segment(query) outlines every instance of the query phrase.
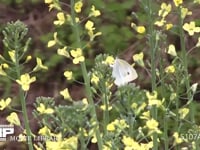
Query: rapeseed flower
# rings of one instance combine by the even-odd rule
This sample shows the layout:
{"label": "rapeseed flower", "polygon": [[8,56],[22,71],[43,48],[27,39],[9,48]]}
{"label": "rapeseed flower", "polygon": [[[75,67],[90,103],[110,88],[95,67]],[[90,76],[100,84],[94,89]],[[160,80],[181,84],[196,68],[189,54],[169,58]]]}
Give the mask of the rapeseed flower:
{"label": "rapeseed flower", "polygon": [[64,99],[72,101],[72,99],[69,93],[69,92],[68,88],[63,89],[65,90],[60,91],[60,93],[64,98]]}
{"label": "rapeseed flower", "polygon": [[68,80],[72,80],[73,78],[73,72],[71,71],[66,71],[65,70],[64,75],[67,79]]}
{"label": "rapeseed flower", "polygon": [[34,68],[33,71],[37,71],[41,69],[48,70],[48,67],[43,65],[42,62],[42,60],[40,58],[36,57],[36,60],[37,64]]}
{"label": "rapeseed flower", "polygon": [[63,48],[59,48],[57,51],[58,56],[59,55],[64,56],[67,58],[71,57],[70,56],[68,50],[67,52],[67,47],[65,45]]}
{"label": "rapeseed flower", "polygon": [[54,110],[51,108],[45,108],[45,105],[42,103],[41,102],[38,108],[37,106],[37,111],[41,114],[50,114],[54,113]]}
{"label": "rapeseed flower", "polygon": [[101,15],[101,12],[100,11],[96,9],[94,5],[92,5],[91,11],[89,15],[89,17],[93,17],[92,16],[96,17]]}
{"label": "rapeseed flower", "polygon": [[8,116],[7,116],[6,120],[11,124],[15,125],[20,126],[20,121],[18,117],[17,113],[13,112]]}
{"label": "rapeseed flower", "polygon": [[143,59],[144,55],[142,51],[141,53],[133,55],[133,60],[139,64],[140,66],[144,67],[144,63]]}
{"label": "rapeseed flower", "polygon": [[6,98],[8,99],[3,100],[5,99],[1,99],[0,102],[0,110],[4,110],[8,105],[9,107],[9,105],[11,102],[11,98]]}
{"label": "rapeseed flower", "polygon": [[183,0],[173,0],[176,7],[177,7],[183,3]]}
{"label": "rapeseed flower", "polygon": [[83,6],[83,2],[81,1],[79,1],[75,3],[74,8],[74,9],[76,13],[80,13]]}
{"label": "rapeseed flower", "polygon": [[165,68],[165,72],[169,74],[173,74],[176,70],[174,66],[175,65],[169,65],[169,66]]}
{"label": "rapeseed flower", "polygon": [[36,81],[36,77],[31,77],[30,79],[30,75],[28,73],[24,73],[26,74],[21,75],[19,80],[18,78],[16,81],[20,86],[21,84],[21,86],[24,91],[28,91],[30,87],[30,84],[35,81]]}
{"label": "rapeseed flower", "polygon": [[63,25],[65,22],[65,16],[63,12],[58,12],[57,15],[57,20],[54,21],[54,24],[57,25]]}
{"label": "rapeseed flower", "polygon": [[189,35],[192,36],[193,36],[195,32],[198,33],[200,32],[200,27],[196,27],[195,22],[193,21],[189,22],[191,23],[186,23],[183,25],[183,29],[188,32]]}
{"label": "rapeseed flower", "polygon": [[58,41],[57,36],[57,32],[56,33],[55,31],[53,35],[54,39],[49,41],[47,45],[47,47],[51,47],[55,45],[57,42]]}
{"label": "rapeseed flower", "polygon": [[84,55],[83,57],[82,49],[80,48],[75,49],[77,50],[71,50],[70,53],[72,56],[73,58],[74,56],[73,61],[74,64],[79,64],[79,63],[84,61],[85,59]]}

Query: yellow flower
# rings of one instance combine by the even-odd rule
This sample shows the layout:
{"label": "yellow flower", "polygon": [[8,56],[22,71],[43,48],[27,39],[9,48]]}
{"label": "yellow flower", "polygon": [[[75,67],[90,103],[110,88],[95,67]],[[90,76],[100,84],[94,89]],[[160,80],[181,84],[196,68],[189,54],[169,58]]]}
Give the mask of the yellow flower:
{"label": "yellow flower", "polygon": [[10,50],[12,51],[8,51],[8,53],[13,63],[14,62],[15,63],[16,62],[15,51],[16,50]]}
{"label": "yellow flower", "polygon": [[122,142],[125,146],[124,150],[140,150],[141,148],[140,149],[140,144],[130,137],[124,136],[123,135]]}
{"label": "yellow flower", "polygon": [[4,110],[10,103],[11,102],[11,98],[7,98],[6,100],[2,99],[0,101],[0,110]]}
{"label": "yellow flower", "polygon": [[94,135],[91,140],[92,143],[97,143],[97,140],[96,135]]}
{"label": "yellow flower", "polygon": [[136,31],[141,34],[145,33],[146,30],[144,26],[137,26],[137,27]]}
{"label": "yellow flower", "polygon": [[70,96],[68,88],[63,89],[65,90],[60,91],[60,93],[64,98],[65,99],[70,100],[68,101],[72,101],[71,96]]}
{"label": "yellow flower", "polygon": [[[145,108],[147,105],[147,104],[143,102],[143,103],[138,106],[140,107],[136,106],[134,108],[134,102],[131,106],[131,107],[135,112],[136,115],[141,113]],[[137,105],[136,102],[135,105]]]}
{"label": "yellow flower", "polygon": [[174,143],[177,144],[179,144],[183,142],[183,141],[179,136],[178,132],[175,132],[173,135],[173,136],[175,139]]}
{"label": "yellow flower", "polygon": [[176,50],[174,45],[172,44],[170,44],[168,48],[168,49],[167,53],[170,54],[170,55],[175,57],[176,56],[177,56]]}
{"label": "yellow flower", "polygon": [[145,113],[144,111],[140,117],[142,119],[146,119],[147,121],[150,117],[150,111],[146,111]]}
{"label": "yellow flower", "polygon": [[184,119],[187,115],[189,113],[189,109],[187,108],[180,108],[182,109],[178,109],[180,110],[178,111],[181,119]]}
{"label": "yellow flower", "polygon": [[111,150],[113,146],[112,145],[111,141],[106,141],[103,146],[103,149],[101,150]]}
{"label": "yellow flower", "polygon": [[44,127],[40,129],[38,133],[41,135],[46,135],[47,136],[51,135],[51,133],[50,129],[46,126],[44,126]]}
{"label": "yellow flower", "polygon": [[30,87],[30,84],[35,81],[36,81],[36,77],[31,77],[30,79],[30,75],[27,73],[25,74],[24,74],[20,76],[20,80],[16,80],[16,81],[20,86],[21,84],[21,86],[24,91],[28,91]]}
{"label": "yellow flower", "polygon": [[159,27],[163,26],[166,22],[167,21],[163,18],[159,21],[155,21],[157,22],[153,23]]}
{"label": "yellow flower", "polygon": [[72,137],[61,139],[63,140],[53,141],[49,141],[51,140],[46,141],[46,149],[49,150],[62,150],[60,149],[65,150],[74,150],[78,149],[78,138],[76,136],[72,136]]}
{"label": "yellow flower", "polygon": [[54,23],[56,25],[61,25],[65,23],[65,16],[63,12],[59,12],[58,14],[57,12],[57,19],[59,20],[55,20]]}
{"label": "yellow flower", "polygon": [[103,33],[99,32],[95,33],[93,31],[95,30],[94,25],[94,23],[92,21],[88,20],[85,25],[85,29],[88,30],[88,34],[90,38],[90,41],[93,41],[95,37],[100,35]]}
{"label": "yellow flower", "polygon": [[153,148],[153,142],[152,141],[148,143],[141,143],[141,149],[139,150],[149,150]]}
{"label": "yellow flower", "polygon": [[170,101],[175,100],[177,98],[177,94],[175,93],[171,93],[170,97]]}
{"label": "yellow flower", "polygon": [[29,54],[26,58],[25,63],[29,62],[32,58],[31,54],[30,56]]}
{"label": "yellow flower", "polygon": [[131,26],[131,27],[137,31],[137,32],[141,34],[145,32],[146,30],[144,26],[138,26],[134,23],[132,21]]}
{"label": "yellow flower", "polygon": [[49,11],[54,8],[61,11],[61,8],[58,2],[54,1],[52,2],[54,3],[50,3],[49,6]]}
{"label": "yellow flower", "polygon": [[154,130],[154,131],[158,130],[158,126],[159,124],[156,120],[152,119],[151,119],[147,121],[146,124],[147,128],[150,130]]}
{"label": "yellow flower", "polygon": [[83,98],[82,101],[84,105],[88,105],[89,104],[87,98]]}
{"label": "yellow flower", "polygon": [[89,38],[90,36],[90,41],[93,41],[95,37],[96,37],[102,34],[101,32],[98,32],[94,34],[93,30],[89,30],[88,32]]}
{"label": "yellow flower", "polygon": [[42,62],[42,60],[41,59],[37,57],[36,60],[37,64],[34,68],[33,71],[37,71],[41,69],[48,70],[48,67],[43,65]]}
{"label": "yellow flower", "polygon": [[89,20],[88,20],[85,25],[85,29],[89,30],[90,31],[95,30],[94,26],[94,22],[93,22]]}
{"label": "yellow flower", "polygon": [[173,0],[176,7],[177,7],[184,2],[182,1],[184,0]]}
{"label": "yellow flower", "polygon": [[87,98],[83,98],[82,101],[82,103],[84,104],[84,108],[83,106],[82,110],[86,110],[88,108],[89,104]]}
{"label": "yellow flower", "polygon": [[174,73],[175,71],[175,67],[172,65],[169,66],[165,68],[165,72],[171,74],[169,73]]}
{"label": "yellow flower", "polygon": [[131,26],[132,28],[136,28],[137,27],[135,23],[131,22]]}
{"label": "yellow flower", "polygon": [[5,76],[7,75],[5,71],[4,72],[4,67],[2,63],[0,66],[0,75]]}
{"label": "yellow flower", "polygon": [[48,4],[52,3],[54,1],[52,0],[45,0],[45,3]]}
{"label": "yellow flower", "polygon": [[54,32],[54,36],[53,34],[54,39],[49,41],[47,45],[47,47],[51,47],[55,45],[57,42],[57,32]]}
{"label": "yellow flower", "polygon": [[73,76],[73,75],[72,71],[66,71],[65,70],[64,75],[67,79],[68,80],[72,80]]}
{"label": "yellow flower", "polygon": [[183,25],[183,29],[188,32],[190,36],[194,35],[195,32],[198,33],[200,32],[200,27],[196,27],[195,22],[193,21],[189,22],[191,23],[186,23]]}
{"label": "yellow flower", "polygon": [[50,114],[54,113],[54,110],[51,108],[45,108],[45,105],[42,103],[41,102],[38,108],[37,106],[37,111],[41,114]]}
{"label": "yellow flower", "polygon": [[140,66],[144,67],[144,64],[143,59],[144,55],[143,52],[141,52],[138,54],[133,55],[133,60],[139,64]]}
{"label": "yellow flower", "polygon": [[187,10],[189,9],[187,8],[182,7],[181,10],[181,18],[183,18],[183,20],[186,16],[187,15],[192,15],[192,12]]}
{"label": "yellow flower", "polygon": [[96,10],[94,5],[92,5],[91,11],[89,15],[89,17],[93,16],[96,17],[101,15],[101,12],[98,10]]}
{"label": "yellow flower", "polygon": [[149,106],[153,106],[154,105],[158,107],[162,107],[162,105],[163,101],[159,100],[157,97],[157,92],[155,91],[152,92],[154,93],[149,93],[149,90],[148,92],[147,90],[146,95],[148,99],[148,104]]}
{"label": "yellow flower", "polygon": [[107,130],[111,132],[114,131],[115,131],[115,125],[113,123],[109,123],[111,124],[108,124],[106,128],[107,128]]}
{"label": "yellow flower", "polygon": [[114,60],[115,60],[113,56],[107,56],[105,61],[103,63],[107,64],[108,65],[113,65],[114,64]]}
{"label": "yellow flower", "polygon": [[168,30],[172,28],[173,26],[173,24],[169,23],[165,25],[166,30]]}
{"label": "yellow flower", "polygon": [[[101,105],[100,107],[104,112],[106,110],[106,106],[105,105]],[[108,106],[108,110],[109,112],[112,108],[112,106]]]}
{"label": "yellow flower", "polygon": [[67,47],[66,46],[64,47],[60,49],[60,47],[57,51],[57,54],[63,56],[67,57],[68,59],[70,56],[68,50],[67,52]]}
{"label": "yellow flower", "polygon": [[97,76],[93,73],[91,79],[91,83],[94,83],[96,86],[99,82],[99,77]]}
{"label": "yellow flower", "polygon": [[74,9],[76,13],[80,13],[83,5],[82,1],[79,1],[75,3],[74,8]]}
{"label": "yellow flower", "polygon": [[3,68],[7,69],[8,67],[9,69],[9,65],[5,63],[2,64]]}
{"label": "yellow flower", "polygon": [[162,3],[161,5],[161,9],[159,11],[158,15],[163,17],[163,18],[167,16],[171,10],[171,4],[166,5],[168,4],[165,3]]}
{"label": "yellow flower", "polygon": [[85,59],[83,55],[82,54],[82,49],[78,48],[75,50],[71,50],[70,53],[74,58],[73,61],[74,64],[79,64],[79,63],[84,61]]}
{"label": "yellow flower", "polygon": [[15,125],[20,126],[20,121],[18,117],[17,113],[13,112],[8,116],[7,116],[6,120],[11,124]]}

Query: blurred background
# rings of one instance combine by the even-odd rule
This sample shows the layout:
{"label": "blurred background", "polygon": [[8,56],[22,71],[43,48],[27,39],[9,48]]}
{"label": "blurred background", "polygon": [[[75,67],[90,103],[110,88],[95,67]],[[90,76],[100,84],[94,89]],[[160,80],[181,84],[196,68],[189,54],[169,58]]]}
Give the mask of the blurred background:
{"label": "blurred background", "polygon": [[[77,81],[83,81],[79,67],[63,57],[57,55],[57,47],[47,48],[47,42],[53,38],[53,34],[56,30],[63,43],[67,45],[73,45],[74,41],[74,34],[68,25],[64,25],[58,28],[54,26],[53,22],[56,18],[57,11],[54,10],[50,11],[47,5],[45,5],[43,0],[0,0],[0,54],[2,55],[6,53],[2,42],[3,36],[2,31],[7,22],[19,20],[25,23],[29,29],[28,36],[32,38],[28,53],[30,55],[34,58],[36,56],[41,58],[46,66],[48,66],[48,71],[38,72],[36,75],[38,81],[32,84],[27,96],[27,105],[30,115],[33,108],[33,103],[38,96],[47,96],[56,98],[57,104],[62,99],[59,94],[59,91],[67,87],[68,87],[73,99],[78,100],[85,96],[83,88],[81,84],[74,82],[68,82],[62,73],[66,70],[72,70],[75,75]],[[149,51],[147,42],[147,36],[138,34],[130,25],[133,22],[138,25],[142,25],[146,26],[148,24],[146,15],[138,0],[84,0],[84,8],[80,15],[83,19],[90,8],[89,6],[93,5],[101,11],[101,16],[94,19],[96,30],[102,32],[102,36],[97,37],[93,43],[88,44],[84,52],[87,59],[86,63],[87,63],[88,70],[92,67],[95,56],[101,53],[105,53],[125,59],[130,63],[133,63],[132,56],[137,53],[144,52],[144,60],[147,65],[149,61]],[[12,104],[15,108],[20,108],[20,104],[16,95],[18,95],[18,85],[14,84],[9,80],[4,78],[0,78],[0,94],[1,98],[7,97],[11,97],[15,100]],[[195,49],[188,55],[189,65],[189,72],[191,75],[191,83],[200,83],[200,49]],[[135,67],[138,72],[139,77],[135,83],[142,88],[151,89],[150,78],[145,70],[136,65]],[[165,33],[167,41],[163,41],[161,44],[161,49],[163,53],[168,44],[174,44],[178,52],[179,52],[180,45],[178,37],[173,32],[169,32]],[[199,7],[190,5],[190,0],[187,6],[193,13],[193,15],[185,19],[188,21],[195,19],[197,23],[197,26],[200,26],[200,19],[198,18],[200,11]],[[199,35],[191,37],[186,37],[186,46],[189,51],[196,43]],[[168,0],[156,0],[153,5],[154,9],[158,11],[161,3]],[[4,111],[0,113],[1,117],[0,122],[5,122],[5,117],[8,112]],[[35,59],[32,59],[26,67],[33,68],[36,64]],[[167,19],[176,24],[177,20],[176,16],[170,15]],[[164,61],[169,64],[172,59],[168,56],[164,56]],[[33,130],[37,131],[37,125],[31,124]],[[196,93],[195,100],[200,100],[200,95]],[[63,8],[68,14],[69,8],[63,5]],[[82,40],[87,41],[88,39],[84,37]],[[69,3],[69,1],[62,1],[65,3]]]}

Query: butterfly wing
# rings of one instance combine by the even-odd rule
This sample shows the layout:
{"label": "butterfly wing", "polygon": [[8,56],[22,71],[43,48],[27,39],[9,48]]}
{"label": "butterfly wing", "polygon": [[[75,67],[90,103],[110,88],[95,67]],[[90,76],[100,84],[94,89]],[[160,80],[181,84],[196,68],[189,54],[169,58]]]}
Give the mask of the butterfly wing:
{"label": "butterfly wing", "polygon": [[116,79],[115,80],[114,83],[119,86],[124,84],[124,82],[122,74],[121,74],[120,70],[121,66],[120,68],[119,63],[117,59],[116,59],[113,65],[112,77]]}
{"label": "butterfly wing", "polygon": [[116,58],[115,62],[114,62],[112,75],[115,79],[115,84],[119,86],[127,84],[127,83],[132,81],[136,79],[138,76],[134,68],[129,64],[125,61],[121,59]]}

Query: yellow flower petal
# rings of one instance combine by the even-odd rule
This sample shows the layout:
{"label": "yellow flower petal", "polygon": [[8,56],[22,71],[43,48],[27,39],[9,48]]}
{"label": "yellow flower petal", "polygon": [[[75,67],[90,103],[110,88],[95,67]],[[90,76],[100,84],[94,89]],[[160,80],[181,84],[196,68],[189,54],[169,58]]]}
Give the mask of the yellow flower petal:
{"label": "yellow flower petal", "polygon": [[68,101],[72,101],[71,96],[70,96],[68,88],[63,89],[65,90],[60,91],[60,93],[64,98],[65,99],[70,100]]}
{"label": "yellow flower petal", "polygon": [[15,125],[20,126],[20,121],[17,114],[18,113],[12,112],[6,119],[9,123]]}
{"label": "yellow flower petal", "polygon": [[30,84],[35,81],[36,81],[36,77],[31,77],[30,79],[30,75],[26,73],[26,74],[21,75],[20,77],[21,78],[15,81],[20,85],[21,85],[21,86],[24,91],[28,91],[30,87]]}
{"label": "yellow flower petal", "polygon": [[83,6],[83,2],[81,1],[79,1],[75,3],[74,8],[74,9],[76,13],[80,13]]}
{"label": "yellow flower petal", "polygon": [[9,107],[10,101],[11,103],[11,98],[7,98],[6,100],[2,99],[0,101],[0,110],[4,110],[8,105]]}
{"label": "yellow flower petal", "polygon": [[72,80],[73,76],[71,75],[73,75],[72,71],[66,71],[65,70],[64,75],[67,79],[68,80]]}

